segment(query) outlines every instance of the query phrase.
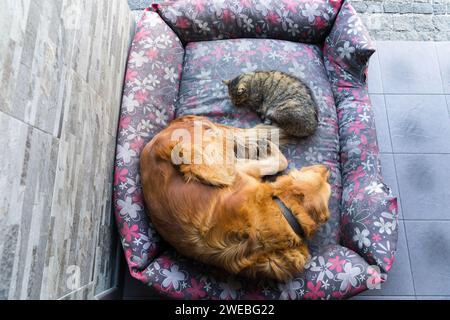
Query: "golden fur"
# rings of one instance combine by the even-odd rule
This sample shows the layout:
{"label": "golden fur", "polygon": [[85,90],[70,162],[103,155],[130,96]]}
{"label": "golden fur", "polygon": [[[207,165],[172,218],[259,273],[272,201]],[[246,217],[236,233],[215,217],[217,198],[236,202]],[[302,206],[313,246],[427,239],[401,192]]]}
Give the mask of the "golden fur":
{"label": "golden fur", "polygon": [[[232,273],[254,278],[263,277],[285,282],[302,270],[309,256],[306,240],[299,237],[291,228],[272,196],[278,196],[294,214],[305,231],[306,238],[310,238],[329,217],[328,204],[330,193],[328,181],[329,172],[325,166],[319,165],[292,170],[289,174],[278,177],[274,182],[262,182],[261,177],[285,170],[288,162],[275,145],[271,144],[269,153],[265,158],[243,161],[239,159],[229,164],[219,164],[212,162],[196,164],[173,164],[171,156],[173,151],[193,159],[195,155],[211,160],[224,155],[223,145],[231,134],[235,140],[244,141],[257,129],[238,129],[213,123],[202,117],[188,116],[176,120],[154,137],[144,148],[140,162],[141,178],[145,200],[152,223],[163,238],[184,255],[224,269]],[[193,123],[200,120],[205,132],[212,131],[213,135],[202,137],[202,143],[187,144],[182,141],[172,141],[176,129],[187,130],[193,134]]]}

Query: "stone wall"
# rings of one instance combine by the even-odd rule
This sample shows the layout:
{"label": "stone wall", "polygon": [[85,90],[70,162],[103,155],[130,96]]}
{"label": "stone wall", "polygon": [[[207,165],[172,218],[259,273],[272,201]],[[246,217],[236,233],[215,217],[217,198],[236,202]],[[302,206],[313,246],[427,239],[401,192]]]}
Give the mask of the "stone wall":
{"label": "stone wall", "polygon": [[59,299],[90,298],[116,286],[116,264],[117,246],[115,226],[111,211],[112,174],[117,125],[126,59],[135,24],[126,0],[3,0],[0,16],[0,164],[0,299]]}
{"label": "stone wall", "polygon": [[377,40],[426,40],[445,41],[450,40],[450,0],[352,0],[350,1],[362,18],[364,23],[371,33],[372,37]]}

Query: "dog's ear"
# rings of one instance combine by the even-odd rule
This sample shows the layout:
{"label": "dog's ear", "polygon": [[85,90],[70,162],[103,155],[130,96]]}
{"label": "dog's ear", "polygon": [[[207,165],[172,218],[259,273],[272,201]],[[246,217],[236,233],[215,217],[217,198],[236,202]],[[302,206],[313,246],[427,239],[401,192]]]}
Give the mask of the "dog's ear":
{"label": "dog's ear", "polygon": [[301,168],[299,171],[300,172],[304,173],[309,172],[313,172],[320,175],[323,179],[328,180],[328,178],[330,174],[330,172],[327,166],[323,165],[311,165],[313,166],[309,166]]}
{"label": "dog's ear", "polygon": [[[224,157],[219,151],[218,154],[213,154],[206,148],[202,145],[192,144],[191,149],[189,150],[182,151],[185,155],[187,152],[190,156],[190,160],[179,165],[179,169],[184,176],[186,181],[199,181],[205,184],[221,187],[230,186],[234,183],[236,175],[235,169],[233,165],[224,164]],[[185,148],[189,148],[189,146],[185,146]]]}
{"label": "dog's ear", "polygon": [[291,170],[289,174],[295,181],[294,185],[292,186],[291,191],[301,202],[306,212],[316,224],[321,224],[327,221],[329,217],[328,203],[329,197],[329,189],[324,187],[329,174],[328,169],[324,166],[318,165],[316,166],[305,167],[300,170],[295,169]]}
{"label": "dog's ear", "polygon": [[320,176],[326,180],[328,180],[329,174],[330,176],[330,171],[327,166],[323,165],[316,165],[312,167],[320,174]]}
{"label": "dog's ear", "polygon": [[231,82],[231,80],[222,80],[222,83],[228,86]]}
{"label": "dog's ear", "polygon": [[330,215],[328,207],[328,203],[326,195],[319,194],[325,191],[320,191],[316,193],[310,193],[307,197],[303,197],[303,201],[302,202],[305,210],[310,217],[318,224],[323,224],[328,220]]}
{"label": "dog's ear", "polygon": [[167,143],[158,145],[155,149],[155,155],[159,158],[171,163],[174,166],[183,174],[186,181],[198,181],[205,184],[221,187],[230,186],[234,183],[236,174],[234,166],[224,163],[222,154],[215,154],[210,151],[215,148],[207,148],[201,144],[190,143],[189,141],[185,142],[181,140],[175,141],[170,140]]}

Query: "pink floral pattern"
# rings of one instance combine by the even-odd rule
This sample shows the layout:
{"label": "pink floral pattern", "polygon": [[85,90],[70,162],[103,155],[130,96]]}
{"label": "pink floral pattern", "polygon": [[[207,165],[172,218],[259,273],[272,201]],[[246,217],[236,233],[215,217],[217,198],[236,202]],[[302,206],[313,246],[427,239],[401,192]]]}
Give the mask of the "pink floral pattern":
{"label": "pink floral pattern", "polygon": [[[366,84],[367,61],[374,50],[366,31],[349,3],[340,1],[321,1],[223,0],[212,6],[203,1],[180,1],[158,7],[158,12],[147,11],[139,23],[129,57],[119,129],[114,180],[114,208],[118,228],[131,274],[166,297],[182,299],[342,299],[373,288],[386,279],[386,274],[393,264],[397,238],[397,202],[383,181],[380,172],[374,120]],[[271,281],[249,281],[183,257],[167,245],[155,231],[146,214],[139,177],[139,155],[145,144],[174,118],[188,114],[204,115],[217,122],[246,128],[259,121],[256,115],[246,110],[238,110],[231,105],[221,81],[235,76],[239,73],[256,69],[285,71],[300,78],[310,85],[319,107],[319,127],[316,134],[284,149],[291,166],[297,167],[323,162],[331,168],[332,197],[330,203],[332,217],[311,242],[312,256],[303,273],[287,283],[275,283]],[[200,32],[192,23],[196,18],[196,25],[218,21],[208,32]],[[254,22],[252,29],[243,24],[243,14]],[[297,24],[298,34],[289,35],[290,24]]]}
{"label": "pink floral pattern", "polygon": [[398,220],[397,205],[397,199],[393,197],[390,188],[384,184],[380,171],[379,158],[379,152],[376,136],[375,120],[366,85],[367,63],[374,49],[369,36],[361,21],[349,3],[345,1],[324,46],[324,60],[335,98],[339,125],[340,152],[343,187],[340,226],[342,243],[362,256],[371,264],[379,266],[383,272],[387,272],[391,267],[396,249]]}
{"label": "pink floral pattern", "polygon": [[322,43],[330,30],[343,0],[320,0],[310,1],[288,0],[221,0],[212,2],[205,0],[176,0],[154,6],[164,20],[177,34],[184,44],[197,41],[239,38],[269,38],[308,43]]}
{"label": "pink floral pattern", "polygon": [[179,39],[157,14],[147,11],[139,23],[130,52],[125,81],[121,114],[119,121],[114,180],[114,202],[115,214],[123,245],[129,265],[134,275],[139,274],[139,270],[145,269],[158,253],[160,246],[161,239],[154,231],[146,214],[141,189],[139,173],[139,156],[146,143],[159,131],[168,125],[169,121],[174,118],[174,104],[177,98],[179,81],[183,62],[184,49]]}

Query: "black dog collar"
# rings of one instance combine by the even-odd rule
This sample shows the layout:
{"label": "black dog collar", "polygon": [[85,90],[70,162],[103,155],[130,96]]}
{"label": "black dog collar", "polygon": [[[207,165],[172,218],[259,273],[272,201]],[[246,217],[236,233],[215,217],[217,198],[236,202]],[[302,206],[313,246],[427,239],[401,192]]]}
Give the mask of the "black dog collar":
{"label": "black dog collar", "polygon": [[302,227],[292,212],[278,197],[274,196],[273,199],[278,205],[280,208],[283,215],[289,224],[290,226],[297,235],[302,238],[305,238],[305,233]]}

